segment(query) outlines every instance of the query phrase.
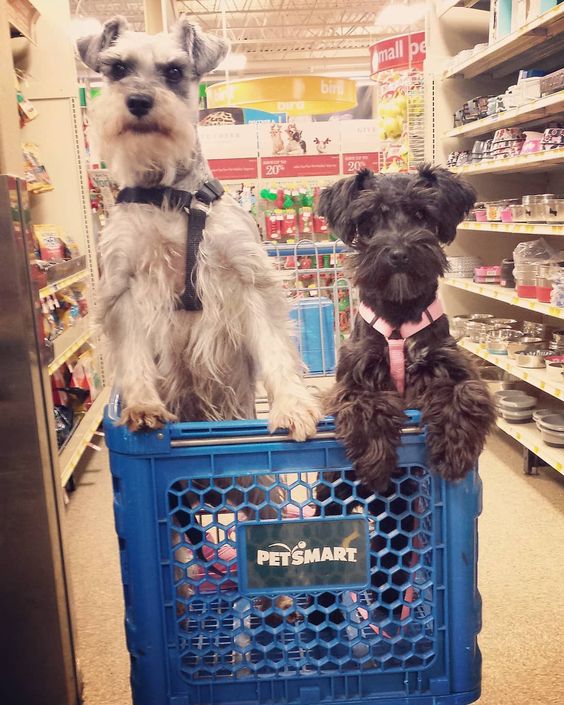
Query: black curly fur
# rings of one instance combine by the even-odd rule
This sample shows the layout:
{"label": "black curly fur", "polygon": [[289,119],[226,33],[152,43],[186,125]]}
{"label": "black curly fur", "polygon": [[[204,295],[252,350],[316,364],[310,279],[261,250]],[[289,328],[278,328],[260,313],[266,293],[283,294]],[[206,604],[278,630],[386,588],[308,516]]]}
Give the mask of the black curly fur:
{"label": "black curly fur", "polygon": [[[448,321],[445,315],[406,341],[406,390],[404,398],[399,395],[390,376],[388,350],[386,339],[357,315],[351,336],[341,349],[335,385],[329,400],[329,412],[335,415],[337,435],[343,443],[352,462],[355,476],[372,491],[385,492],[395,468],[396,451],[407,408],[421,409],[423,423],[428,427],[428,455],[430,467],[448,480],[460,479],[475,466],[495,419],[494,406],[486,386],[467,354],[460,350],[449,333]],[[447,262],[442,245],[453,242],[458,224],[476,201],[473,188],[443,168],[424,165],[414,174],[376,175],[366,169],[322,191],[318,212],[326,217],[331,227],[354,251],[351,260],[354,281],[364,302],[396,328],[409,321],[418,321],[436,296],[439,278],[445,271]]]}

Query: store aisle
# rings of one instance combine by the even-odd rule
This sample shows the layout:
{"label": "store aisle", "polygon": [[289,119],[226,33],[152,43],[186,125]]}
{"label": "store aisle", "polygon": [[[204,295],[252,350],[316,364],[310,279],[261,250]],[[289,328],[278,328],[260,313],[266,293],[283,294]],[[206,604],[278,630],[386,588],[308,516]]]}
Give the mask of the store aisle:
{"label": "store aisle", "polygon": [[[564,700],[564,683],[561,676],[564,631],[557,626],[564,624],[564,604],[561,599],[561,587],[564,583],[564,565],[562,561],[562,543],[564,535],[564,480],[555,475],[556,481],[547,476],[527,478],[520,473],[520,449],[505,436],[496,433],[484,454],[481,467],[484,484],[484,510],[480,525],[480,584],[484,605],[484,625],[480,640],[484,661],[483,695],[479,705],[560,705]],[[131,705],[128,677],[129,664],[123,637],[123,612],[116,539],[113,530],[111,484],[105,452],[92,455],[79,481],[67,512],[69,558],[74,595],[79,654],[84,680],[85,705]]]}

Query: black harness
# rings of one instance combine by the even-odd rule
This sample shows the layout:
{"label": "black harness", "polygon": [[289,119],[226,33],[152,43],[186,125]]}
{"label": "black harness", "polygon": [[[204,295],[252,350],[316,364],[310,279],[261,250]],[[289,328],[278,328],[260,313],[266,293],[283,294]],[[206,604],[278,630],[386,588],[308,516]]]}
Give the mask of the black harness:
{"label": "black harness", "polygon": [[196,291],[197,269],[197,256],[205,227],[207,216],[211,208],[212,203],[221,198],[224,193],[224,188],[218,180],[209,180],[195,193],[164,187],[147,188],[139,187],[124,188],[118,194],[116,203],[136,203],[153,205],[159,208],[165,206],[172,210],[184,210],[188,215],[188,221],[186,255],[185,287],[180,299],[180,308],[189,311],[202,310],[202,305]]}

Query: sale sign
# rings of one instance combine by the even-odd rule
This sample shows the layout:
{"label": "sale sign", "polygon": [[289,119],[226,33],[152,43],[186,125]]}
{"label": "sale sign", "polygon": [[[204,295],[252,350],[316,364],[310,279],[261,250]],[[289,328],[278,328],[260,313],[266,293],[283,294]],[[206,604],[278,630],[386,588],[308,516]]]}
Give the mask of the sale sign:
{"label": "sale sign", "polygon": [[402,35],[400,35],[382,40],[370,47],[371,71],[372,76],[382,71],[405,69],[413,66],[422,67],[424,61],[426,56],[425,31]]}
{"label": "sale sign", "polygon": [[245,158],[209,159],[208,161],[213,177],[221,181],[235,180],[256,179],[258,176],[258,161],[256,157],[249,157]]}
{"label": "sale sign", "polygon": [[264,157],[261,160],[261,178],[325,176],[338,175],[340,170],[340,163],[339,155],[330,155],[288,156]]}
{"label": "sale sign", "polygon": [[380,168],[380,152],[356,152],[354,153],[346,153],[342,155],[342,173],[346,175],[354,174],[363,169],[369,169],[375,172],[378,172]]}

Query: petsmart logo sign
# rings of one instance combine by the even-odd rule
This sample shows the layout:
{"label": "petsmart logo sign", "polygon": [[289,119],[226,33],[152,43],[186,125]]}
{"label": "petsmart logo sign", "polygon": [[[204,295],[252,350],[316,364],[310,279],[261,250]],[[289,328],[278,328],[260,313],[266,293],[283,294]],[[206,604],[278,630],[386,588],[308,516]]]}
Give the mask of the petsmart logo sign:
{"label": "petsmart logo sign", "polygon": [[405,35],[400,35],[387,39],[381,41],[370,47],[371,65],[371,76],[382,71],[404,69],[415,66],[421,68],[426,56],[425,32],[418,32]]}
{"label": "petsmart logo sign", "polygon": [[368,520],[365,516],[353,515],[333,519],[313,518],[305,520],[286,520],[278,522],[245,522],[239,526],[237,537],[238,547],[238,567],[243,591],[254,592],[258,590],[297,592],[309,587],[349,587],[362,588],[368,585],[370,572],[369,557]]}
{"label": "petsmart logo sign", "polygon": [[292,549],[285,544],[281,543],[270,544],[269,549],[279,549],[277,550],[258,550],[256,559],[257,565],[282,566],[292,565],[296,566],[329,561],[353,562],[357,562],[357,548],[346,548],[342,546],[315,548],[307,548],[307,541],[299,541]]}

